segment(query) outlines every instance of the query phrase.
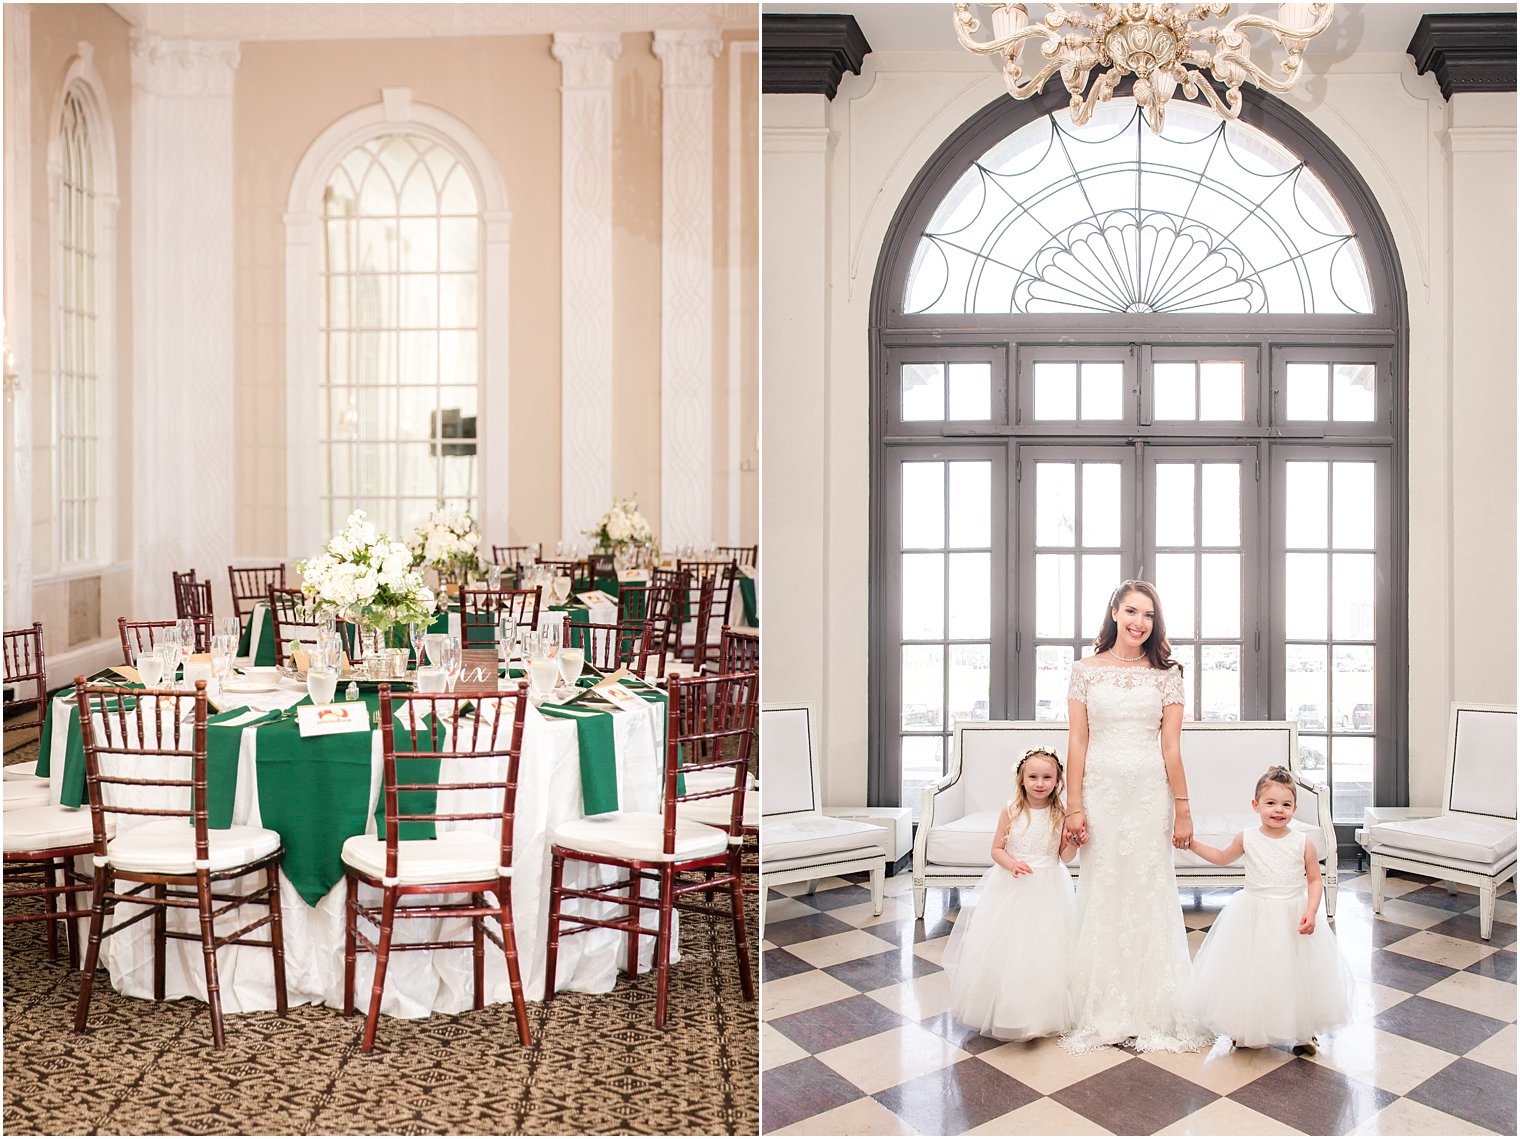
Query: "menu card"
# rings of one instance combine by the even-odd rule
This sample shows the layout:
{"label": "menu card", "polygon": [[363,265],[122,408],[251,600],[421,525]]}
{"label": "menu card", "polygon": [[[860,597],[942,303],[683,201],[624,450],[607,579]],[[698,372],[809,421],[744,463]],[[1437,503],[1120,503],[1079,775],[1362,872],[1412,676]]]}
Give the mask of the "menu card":
{"label": "menu card", "polygon": [[576,594],[577,599],[588,607],[613,605],[616,601],[601,590],[592,590]]}
{"label": "menu card", "polygon": [[301,705],[296,710],[300,733],[302,737],[369,731],[370,725],[367,705],[362,702],[346,702],[321,705]]}

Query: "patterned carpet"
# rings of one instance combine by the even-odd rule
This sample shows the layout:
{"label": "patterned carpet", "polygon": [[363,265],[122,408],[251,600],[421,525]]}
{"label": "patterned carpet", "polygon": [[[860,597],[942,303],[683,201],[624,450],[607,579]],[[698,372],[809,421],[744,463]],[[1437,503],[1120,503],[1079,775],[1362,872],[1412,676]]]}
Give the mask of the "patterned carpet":
{"label": "patterned carpet", "polygon": [[[884,913],[873,918],[867,889],[854,880],[826,879],[809,898],[802,883],[772,892],[767,909],[762,1005],[763,1131],[778,1134],[1312,1134],[1514,1135],[1516,1131],[1516,894],[1505,890],[1489,942],[1478,937],[1477,896],[1466,886],[1454,894],[1424,879],[1390,875],[1382,915],[1371,914],[1368,876],[1356,873],[1354,860],[1343,867],[1335,928],[1342,950],[1360,984],[1354,1022],[1322,1040],[1318,1056],[1301,1059],[1285,1049],[1242,1049],[1219,1055],[1138,1054],[1119,1047],[1071,1058],[1052,1040],[1010,1044],[982,1037],[951,1020],[941,955],[959,909],[958,891],[930,889],[926,920],[915,923],[907,872],[890,879]],[[1232,890],[1182,891],[1188,941],[1195,951]]]}
{"label": "patterned carpet", "polygon": [[[742,1002],[730,929],[690,914],[683,919],[683,961],[672,969],[668,1029],[653,1028],[654,974],[623,980],[609,995],[562,993],[549,1005],[529,1003],[534,1046],[518,1045],[509,1006],[422,1020],[383,1019],[375,1053],[358,1052],[362,1021],[329,1008],[295,1007],[284,1020],[271,1012],[227,1016],[227,1049],[213,1050],[205,1005],[189,1000],[156,1003],[120,996],[98,981],[86,1036],[71,1031],[78,976],[47,959],[42,923],[6,926],[4,937],[4,1131],[8,1134],[566,1134],[755,1134],[758,1127],[758,1048],[756,1007]],[[31,749],[16,749],[5,760],[20,763]]]}

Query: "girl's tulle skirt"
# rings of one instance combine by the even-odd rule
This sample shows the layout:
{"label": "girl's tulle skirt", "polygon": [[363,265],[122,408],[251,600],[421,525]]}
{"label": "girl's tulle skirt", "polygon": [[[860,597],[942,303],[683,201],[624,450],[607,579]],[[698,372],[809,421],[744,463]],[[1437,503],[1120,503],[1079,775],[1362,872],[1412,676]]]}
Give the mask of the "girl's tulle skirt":
{"label": "girl's tulle skirt", "polygon": [[1193,961],[1193,1001],[1196,1017],[1212,1032],[1229,1037],[1241,1047],[1294,1046],[1350,1021],[1355,983],[1321,907],[1312,935],[1299,934],[1298,925],[1306,899],[1302,890],[1292,891],[1293,896],[1277,896],[1247,888],[1231,899],[1214,923]]}
{"label": "girl's tulle skirt", "polygon": [[983,875],[970,905],[964,904],[948,941],[942,962],[950,977],[950,1011],[955,1020],[990,1038],[1021,1040],[1063,1033],[1071,1024],[1068,965],[1077,916],[1072,880],[1065,866],[1055,861],[1019,878],[996,864]]}

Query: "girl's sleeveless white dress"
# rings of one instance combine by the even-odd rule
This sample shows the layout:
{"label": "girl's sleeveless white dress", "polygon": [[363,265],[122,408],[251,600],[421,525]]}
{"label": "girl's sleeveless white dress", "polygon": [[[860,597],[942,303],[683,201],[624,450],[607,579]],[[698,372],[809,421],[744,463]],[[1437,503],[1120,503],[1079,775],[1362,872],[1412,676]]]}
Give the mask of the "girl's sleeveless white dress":
{"label": "girl's sleeveless white dress", "polygon": [[1067,968],[1075,921],[1075,900],[1071,878],[1058,856],[1060,831],[1052,828],[1049,808],[1028,811],[1011,824],[1004,849],[1030,866],[1034,873],[1017,877],[996,864],[983,875],[973,895],[965,897],[942,959],[950,979],[952,1017],[985,1036],[1005,1040],[1022,1040],[1064,1032],[1070,1023]]}
{"label": "girl's sleeveless white dress", "polygon": [[1195,1051],[1212,1041],[1190,1013],[1188,995],[1191,965],[1175,875],[1171,838],[1174,812],[1160,744],[1160,726],[1164,706],[1185,700],[1179,671],[1078,662],[1073,665],[1069,698],[1086,703],[1089,732],[1082,796],[1090,835],[1079,856],[1078,892],[1079,930],[1072,958],[1073,1025],[1061,1045],[1076,1054],[1131,1040],[1136,1050]]}
{"label": "girl's sleeveless white dress", "polygon": [[1193,962],[1195,1010],[1201,1022],[1214,1033],[1230,1037],[1240,1047],[1300,1044],[1349,1020],[1355,981],[1343,960],[1321,904],[1312,935],[1298,934],[1298,923],[1306,905],[1305,832],[1294,830],[1276,840],[1253,828],[1244,832],[1244,865],[1247,884],[1221,911]]}

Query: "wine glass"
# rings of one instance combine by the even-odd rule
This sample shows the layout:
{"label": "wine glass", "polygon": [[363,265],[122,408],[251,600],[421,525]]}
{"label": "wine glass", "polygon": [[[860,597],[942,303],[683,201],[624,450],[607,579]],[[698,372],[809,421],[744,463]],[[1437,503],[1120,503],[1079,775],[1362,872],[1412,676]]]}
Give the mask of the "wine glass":
{"label": "wine glass", "polygon": [[556,575],[552,583],[552,591],[555,604],[561,605],[565,604],[571,589],[572,581],[569,575]]}
{"label": "wine glass", "polygon": [[215,631],[220,635],[234,637],[234,652],[236,647],[236,642],[241,636],[241,623],[237,617],[222,617],[215,620]]}
{"label": "wine glass", "polygon": [[511,658],[516,641],[517,628],[509,614],[503,614],[499,618],[496,630],[496,639],[497,653],[500,667],[505,670]]}
{"label": "wine glass", "polygon": [[224,684],[231,671],[233,657],[236,651],[238,639],[236,635],[223,633],[213,637],[211,644],[211,664],[212,676],[219,698],[223,695]]}
{"label": "wine glass", "polygon": [[500,583],[504,567],[497,564],[488,564],[486,573],[488,588],[493,591],[500,589]]}
{"label": "wine glass", "polygon": [[582,671],[584,663],[584,649],[579,647],[562,646],[556,657],[557,665],[560,679],[567,685],[573,687],[576,683]]}
{"label": "wine glass", "polygon": [[553,619],[546,620],[541,628],[540,635],[543,655],[552,659],[559,652],[563,638],[563,626],[557,615],[553,615]]}
{"label": "wine glass", "polygon": [[156,639],[156,646],[160,652],[163,665],[162,680],[168,686],[173,688],[180,659],[180,637],[177,627],[167,627],[160,630]]}
{"label": "wine glass", "polygon": [[519,657],[525,662],[543,655],[543,645],[541,633],[526,626],[522,626],[519,631]]}

